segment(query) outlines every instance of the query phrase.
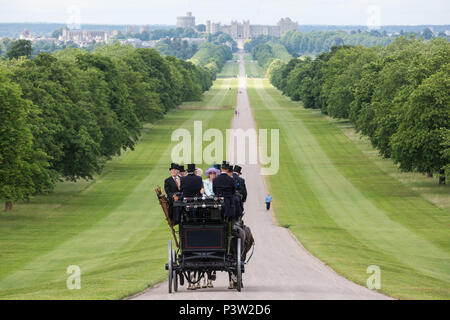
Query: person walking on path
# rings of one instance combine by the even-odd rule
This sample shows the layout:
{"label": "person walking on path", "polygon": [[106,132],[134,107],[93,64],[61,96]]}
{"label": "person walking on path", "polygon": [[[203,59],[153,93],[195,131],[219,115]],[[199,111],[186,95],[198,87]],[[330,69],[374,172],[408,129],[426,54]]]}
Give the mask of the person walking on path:
{"label": "person walking on path", "polygon": [[271,200],[272,202],[272,196],[269,194],[267,194],[266,199],[266,209],[269,210],[270,210]]}

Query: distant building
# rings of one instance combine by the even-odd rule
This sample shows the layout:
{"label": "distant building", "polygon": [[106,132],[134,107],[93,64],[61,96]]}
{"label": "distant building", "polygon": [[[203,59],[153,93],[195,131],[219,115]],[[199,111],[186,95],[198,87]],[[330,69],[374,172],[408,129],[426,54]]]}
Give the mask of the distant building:
{"label": "distant building", "polygon": [[23,31],[19,38],[22,40],[33,40],[33,38],[30,31],[27,29]]}
{"label": "distant building", "polygon": [[139,30],[140,33],[146,32],[150,32],[150,26],[148,25],[144,25],[146,26],[141,26]]}
{"label": "distant building", "polygon": [[126,33],[135,34],[136,34],[137,27],[134,25],[130,25],[126,27]]}
{"label": "distant building", "polygon": [[293,21],[289,18],[285,18],[280,20],[276,26],[264,25],[251,25],[249,20],[242,22],[244,23],[239,23],[236,21],[232,21],[230,25],[223,25],[223,26],[219,23],[214,23],[209,20],[206,23],[206,32],[212,34],[216,33],[221,32],[228,34],[234,39],[243,39],[254,38],[263,35],[276,37],[280,37],[285,33],[291,30],[298,30],[298,23]]}
{"label": "distant building", "polygon": [[195,17],[191,15],[193,14],[191,12],[187,12],[187,14],[188,15],[184,16],[177,17],[177,21],[176,26],[177,28],[190,29],[195,29]]}
{"label": "distant building", "polygon": [[139,39],[126,39],[124,40],[119,40],[119,43],[122,45],[130,45],[134,47],[135,48],[152,48],[156,46],[162,39],[158,40],[142,41]]}
{"label": "distant building", "polygon": [[69,30],[64,28],[60,37],[59,36],[59,40],[66,42],[71,41],[79,45],[89,43],[96,42],[100,42],[107,43],[109,40],[109,34],[104,31],[96,31],[74,30]]}
{"label": "distant building", "polygon": [[297,22],[292,21],[291,19],[287,17],[288,18],[282,18],[277,24],[280,29],[280,36],[289,31],[293,30],[297,30],[299,26]]}

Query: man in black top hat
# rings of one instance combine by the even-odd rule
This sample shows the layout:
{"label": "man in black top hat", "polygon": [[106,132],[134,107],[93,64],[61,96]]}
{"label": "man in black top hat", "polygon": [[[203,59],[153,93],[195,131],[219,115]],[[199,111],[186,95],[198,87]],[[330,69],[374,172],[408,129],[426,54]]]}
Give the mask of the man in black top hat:
{"label": "man in black top hat", "polygon": [[187,171],[185,170],[184,165],[179,165],[179,174],[180,178],[183,177],[187,175]]}
{"label": "man in black top hat", "polygon": [[172,163],[170,168],[171,176],[165,180],[164,185],[164,190],[167,195],[169,204],[169,208],[168,213],[174,224],[178,224],[179,218],[178,212],[174,209],[173,204],[174,198],[180,191],[181,180],[179,176],[179,167],[177,163]]}
{"label": "man in black top hat", "polygon": [[213,191],[215,195],[220,196],[225,198],[225,207],[224,216],[230,218],[234,218],[234,208],[232,198],[235,192],[235,184],[232,178],[228,174],[229,167],[230,167],[228,163],[224,162],[221,168],[221,174],[216,177],[213,181]]}
{"label": "man in black top hat", "polygon": [[181,192],[183,193],[183,197],[197,197],[201,196],[201,194],[203,187],[203,181],[201,177],[196,175],[195,174],[195,168],[196,170],[195,164],[188,164],[188,170],[187,168],[188,173],[186,176],[181,178]]}
{"label": "man in black top hat", "polygon": [[181,183],[179,175],[178,177],[179,172],[179,168],[178,164],[174,163],[172,163],[170,168],[169,169],[171,173],[171,176],[165,180],[164,185],[164,190],[167,195],[170,202],[172,200],[174,195],[178,192],[180,192],[180,183]]}
{"label": "man in black top hat", "polygon": [[247,197],[247,191],[245,181],[245,179],[241,177],[242,174],[241,169],[242,171],[242,167],[235,165],[233,171],[233,178],[236,184],[236,189],[242,196],[242,202],[245,202]]}
{"label": "man in black top hat", "polygon": [[213,181],[213,193],[223,197],[229,197],[233,196],[236,190],[234,182],[232,178],[228,175],[230,167],[230,166],[225,160],[221,167],[221,172]]}

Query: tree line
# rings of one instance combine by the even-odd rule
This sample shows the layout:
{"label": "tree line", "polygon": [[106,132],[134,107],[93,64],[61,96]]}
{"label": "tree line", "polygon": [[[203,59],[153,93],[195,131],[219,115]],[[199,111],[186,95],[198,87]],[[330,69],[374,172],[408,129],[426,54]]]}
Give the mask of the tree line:
{"label": "tree line", "polygon": [[213,74],[217,74],[221,71],[227,60],[231,60],[233,55],[231,49],[227,45],[219,44],[215,44],[211,42],[203,42],[199,47],[199,49],[193,57],[189,60],[195,64],[207,68],[205,69],[211,70]]}
{"label": "tree line", "polygon": [[445,178],[450,172],[450,45],[445,39],[439,38],[428,41],[399,37],[386,47],[334,46],[330,52],[322,53],[314,59],[308,58],[294,59],[286,64],[279,60],[273,61],[268,72],[272,84],[294,100],[302,100],[305,108],[319,109],[323,113],[335,118],[349,119],[354,125],[357,131],[369,137],[372,144],[384,158],[392,158],[399,166],[401,170],[425,173],[431,176],[436,173],[440,174],[439,184],[445,184]]}
{"label": "tree line", "polygon": [[299,31],[290,31],[284,34],[280,39],[280,41],[285,47],[289,53],[295,56],[312,55],[316,55],[329,50],[334,46],[341,45],[349,45],[370,47],[378,45],[385,46],[389,44],[394,38],[387,35],[386,33],[382,34],[375,30],[368,32],[355,32],[349,33],[342,31],[314,31],[306,33],[303,33]]}
{"label": "tree line", "polygon": [[[109,46],[102,46],[90,53],[79,49],[68,49],[49,54],[43,53],[32,59],[24,57],[0,60],[0,199],[5,201],[5,209],[10,210],[14,202],[50,192],[57,181],[64,180],[92,179],[94,175],[100,173],[106,161],[128,149],[133,150],[139,138],[143,124],[161,119],[163,115],[183,102],[201,99],[202,93],[210,88],[221,64],[211,67],[199,65],[170,56],[163,57],[154,49],[136,49],[116,44]],[[222,61],[224,55],[225,50],[221,47],[218,51],[217,61]],[[21,49],[30,51],[28,47]]]}
{"label": "tree line", "polygon": [[293,58],[293,57],[279,41],[279,39],[269,36],[265,36],[263,35],[245,43],[244,48],[246,51],[251,53],[254,60],[257,60],[259,65],[265,69],[267,69],[270,65],[273,60],[278,59],[282,61],[287,62]]}

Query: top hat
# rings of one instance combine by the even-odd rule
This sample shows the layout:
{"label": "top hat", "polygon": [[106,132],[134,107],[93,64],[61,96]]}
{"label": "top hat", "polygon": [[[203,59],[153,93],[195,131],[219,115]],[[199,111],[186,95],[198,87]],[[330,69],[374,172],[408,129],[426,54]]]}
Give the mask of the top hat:
{"label": "top hat", "polygon": [[184,169],[184,165],[179,165],[178,168],[180,172],[184,172],[187,170]]}
{"label": "top hat", "polygon": [[213,167],[218,170],[220,170],[221,169],[221,165],[219,164],[214,164],[214,166]]}
{"label": "top hat", "polygon": [[171,163],[171,168],[170,166],[169,170],[175,169],[179,170],[179,165],[175,163]]}
{"label": "top hat", "polygon": [[193,172],[197,169],[196,168],[195,164],[188,164],[187,171],[189,172]]}
{"label": "top hat", "polygon": [[222,164],[221,169],[226,169],[227,171],[230,167],[229,163],[225,161],[223,161]]}
{"label": "top hat", "polygon": [[235,165],[233,171],[239,174],[243,174],[241,172],[242,169],[243,168],[237,165]]}

